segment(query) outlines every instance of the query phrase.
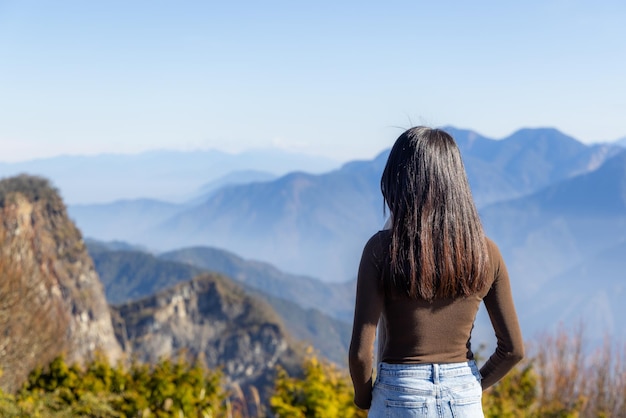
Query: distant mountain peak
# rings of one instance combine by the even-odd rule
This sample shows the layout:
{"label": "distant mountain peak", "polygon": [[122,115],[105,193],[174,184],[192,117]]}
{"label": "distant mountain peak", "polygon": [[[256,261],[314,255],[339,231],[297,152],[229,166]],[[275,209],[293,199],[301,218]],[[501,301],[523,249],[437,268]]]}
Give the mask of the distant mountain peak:
{"label": "distant mountain peak", "polygon": [[504,140],[511,141],[526,141],[559,143],[566,144],[566,143],[579,145],[581,148],[586,146],[580,141],[562,132],[555,128],[549,127],[542,127],[538,128],[523,128],[516,131]]}
{"label": "distant mountain peak", "polygon": [[519,133],[524,134],[535,134],[535,135],[539,134],[562,135],[566,135],[556,128],[552,127],[525,127],[519,129],[515,131],[512,135]]}
{"label": "distant mountain peak", "polygon": [[501,138],[493,138],[485,136],[473,130],[460,128],[448,125],[441,128],[451,134],[457,141],[461,141],[466,144],[470,145],[476,142],[487,141],[507,141],[523,140],[528,141],[547,140],[551,141],[560,140],[572,141],[582,143],[577,139],[570,136],[553,127],[526,127],[518,129],[511,134]]}

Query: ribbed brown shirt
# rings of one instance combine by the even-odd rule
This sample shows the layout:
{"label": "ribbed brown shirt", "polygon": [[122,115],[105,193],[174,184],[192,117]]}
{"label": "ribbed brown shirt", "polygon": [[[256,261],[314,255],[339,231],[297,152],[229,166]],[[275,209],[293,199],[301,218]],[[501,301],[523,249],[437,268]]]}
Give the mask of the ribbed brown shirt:
{"label": "ribbed brown shirt", "polygon": [[368,409],[371,404],[373,352],[377,324],[382,318],[379,339],[379,361],[391,363],[450,363],[463,362],[473,359],[470,341],[474,321],[481,302],[485,303],[497,340],[496,350],[480,369],[483,390],[492,385],[504,376],[523,356],[524,350],[522,337],[512,297],[509,277],[502,257],[496,245],[488,239],[489,262],[488,284],[482,292],[469,297],[431,301],[401,297],[385,296],[382,280],[382,264],[389,247],[390,231],[380,231],[371,238],[365,246],[359,267],[354,321],[349,356],[350,371],[355,391],[355,402],[358,407]]}

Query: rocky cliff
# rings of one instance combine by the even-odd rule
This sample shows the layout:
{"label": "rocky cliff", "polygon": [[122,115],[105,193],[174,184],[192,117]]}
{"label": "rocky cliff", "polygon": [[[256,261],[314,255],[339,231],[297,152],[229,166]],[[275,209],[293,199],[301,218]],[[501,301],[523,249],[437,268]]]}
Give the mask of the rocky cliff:
{"label": "rocky cliff", "polygon": [[45,179],[24,175],[0,180],[0,325],[5,337],[0,343],[0,368],[3,372],[0,378],[0,386],[6,390],[14,390],[32,368],[64,352],[69,361],[80,361],[90,357],[97,350],[104,351],[113,362],[121,357],[122,352],[114,334],[109,310],[102,287],[79,231],[67,216],[66,209],[58,193]]}

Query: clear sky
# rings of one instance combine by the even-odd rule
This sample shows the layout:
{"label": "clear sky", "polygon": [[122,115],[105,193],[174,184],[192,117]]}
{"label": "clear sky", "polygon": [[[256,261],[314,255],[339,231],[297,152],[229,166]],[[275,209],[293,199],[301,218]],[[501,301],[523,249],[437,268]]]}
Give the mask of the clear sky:
{"label": "clear sky", "polygon": [[490,137],[501,138],[522,127],[553,126],[584,142],[614,140],[626,135],[626,1],[531,0],[523,2],[483,1],[239,1],[56,1],[0,0],[0,161],[13,161],[53,155],[110,152],[136,152],[149,149],[217,149],[229,151],[274,147],[342,159],[369,158],[390,145],[402,129],[415,124],[450,125],[472,129]]}

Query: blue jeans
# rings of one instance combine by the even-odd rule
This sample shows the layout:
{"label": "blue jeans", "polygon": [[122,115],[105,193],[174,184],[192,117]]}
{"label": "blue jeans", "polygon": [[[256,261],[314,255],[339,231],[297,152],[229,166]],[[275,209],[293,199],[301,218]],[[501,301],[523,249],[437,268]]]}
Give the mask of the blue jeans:
{"label": "blue jeans", "polygon": [[465,418],[484,417],[481,400],[482,390],[480,382],[481,377],[474,361],[444,364],[399,364],[379,363],[377,377],[373,389],[372,401],[368,416],[375,418],[410,417]]}

